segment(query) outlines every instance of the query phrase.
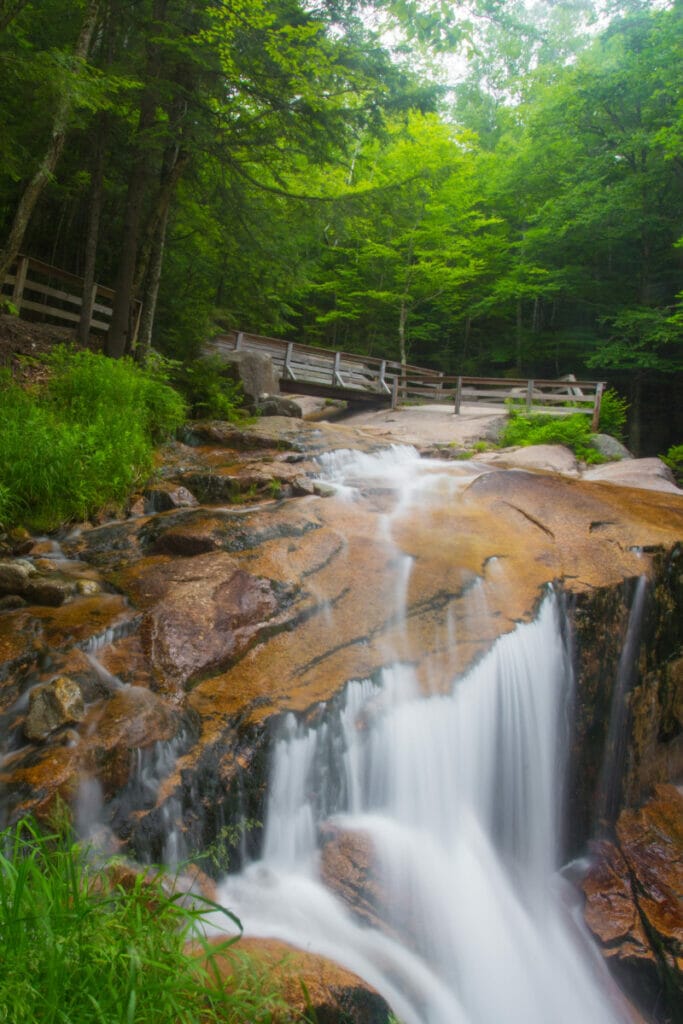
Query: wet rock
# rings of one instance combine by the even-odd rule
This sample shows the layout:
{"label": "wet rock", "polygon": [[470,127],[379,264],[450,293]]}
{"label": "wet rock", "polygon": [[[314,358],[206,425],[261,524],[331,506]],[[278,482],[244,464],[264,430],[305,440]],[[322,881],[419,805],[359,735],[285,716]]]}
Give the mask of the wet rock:
{"label": "wet rock", "polygon": [[[319,1024],[389,1024],[391,1010],[385,1000],[360,977],[320,955],[296,949],[279,940],[250,938],[243,938],[235,945],[223,951],[216,951],[212,958],[222,980],[228,987],[237,986],[250,976],[245,972],[244,957],[265,971],[295,1015],[310,1015]],[[219,939],[213,943],[218,947]]]}
{"label": "wet rock", "polygon": [[81,721],[85,715],[85,706],[80,688],[77,683],[67,677],[59,677],[50,683],[37,687],[31,691],[29,699],[29,708],[24,729],[27,737],[31,741],[41,741],[47,738],[51,733],[65,725]]}
{"label": "wet rock", "polygon": [[621,981],[644,1010],[653,1013],[656,1007],[668,1007],[672,1015],[683,1003],[683,866],[681,859],[683,844],[683,796],[673,785],[656,786],[655,796],[640,809],[624,810],[617,821],[615,842],[603,841],[597,845],[595,862],[583,882],[586,922],[598,941],[606,959],[615,966]]}
{"label": "wet rock", "polygon": [[236,660],[262,632],[266,631],[282,605],[284,592],[276,593],[271,581],[253,576],[241,569],[233,557],[222,551],[170,562],[143,560],[125,579],[127,587],[137,602],[147,607],[141,626],[141,638],[154,672],[158,690],[170,693],[180,690],[193,680],[211,671],[216,672]]}
{"label": "wet rock", "polygon": [[144,506],[143,510],[145,514],[169,511],[176,508],[195,507],[200,504],[196,497],[185,486],[163,485],[157,485],[144,491]]}
{"label": "wet rock", "polygon": [[17,594],[9,594],[0,598],[0,611],[9,611],[24,607],[27,603],[24,598]]}
{"label": "wet rock", "polygon": [[325,498],[334,496],[337,492],[337,488],[332,485],[320,480],[314,480],[312,483],[313,493],[319,497]]}
{"label": "wet rock", "polygon": [[302,419],[302,410],[299,404],[295,401],[278,395],[269,394],[261,397],[253,404],[252,408],[254,413],[264,417],[277,416]]}
{"label": "wet rock", "polygon": [[101,592],[102,588],[101,584],[94,579],[82,578],[77,580],[75,587],[77,593],[82,596],[93,596]]}
{"label": "wet rock", "polygon": [[321,850],[320,873],[321,879],[342,901],[356,918],[366,925],[386,930],[386,924],[380,919],[379,908],[386,904],[388,894],[380,882],[376,864],[376,855],[370,836],[363,832],[345,830],[327,823],[320,835]]}
{"label": "wet rock", "polygon": [[183,441],[190,446],[205,445],[214,445],[239,450],[250,450],[256,448],[262,449],[284,447],[292,447],[291,443],[285,439],[280,439],[277,435],[264,433],[258,434],[251,430],[243,429],[223,421],[209,421],[196,423],[186,426],[183,433]]}
{"label": "wet rock", "polygon": [[75,588],[74,582],[69,580],[36,576],[26,583],[23,594],[29,603],[53,607],[59,607],[72,596]]}
{"label": "wet rock", "polygon": [[31,562],[22,559],[0,560],[0,595],[15,594],[22,594],[30,577],[36,573],[36,569]]}

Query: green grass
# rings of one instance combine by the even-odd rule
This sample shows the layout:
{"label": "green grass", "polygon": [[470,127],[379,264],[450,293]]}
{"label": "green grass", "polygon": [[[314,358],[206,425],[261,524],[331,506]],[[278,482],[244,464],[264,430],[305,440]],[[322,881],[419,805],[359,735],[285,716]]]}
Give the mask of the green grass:
{"label": "green grass", "polygon": [[126,359],[114,361],[87,351],[73,351],[59,346],[48,360],[51,373],[47,384],[27,390],[15,383],[7,373],[0,378],[0,520],[5,527],[21,523],[35,530],[50,531],[69,521],[83,520],[102,508],[117,508],[152,469],[154,443],[171,433],[185,418],[185,404],[179,395],[163,380]]}
{"label": "green grass", "polygon": [[[264,974],[243,956],[235,956],[233,976],[224,984],[214,970],[202,927],[207,914],[218,909],[209,901],[186,907],[178,894],[168,894],[160,879],[138,875],[125,887],[112,881],[117,876],[91,866],[80,846],[68,838],[42,834],[35,824],[26,821],[0,834],[0,1021],[15,1024],[213,1024],[265,1024],[292,1020],[285,1005]],[[230,938],[217,949],[221,953],[236,940]]]}

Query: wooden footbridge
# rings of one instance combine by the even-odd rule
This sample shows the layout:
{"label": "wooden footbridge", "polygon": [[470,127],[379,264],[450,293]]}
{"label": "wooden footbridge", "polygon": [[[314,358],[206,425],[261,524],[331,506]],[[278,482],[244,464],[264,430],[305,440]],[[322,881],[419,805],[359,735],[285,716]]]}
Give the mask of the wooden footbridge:
{"label": "wooden footbridge", "polygon": [[312,395],[360,404],[389,405],[393,408],[408,401],[453,404],[455,414],[460,414],[472,403],[500,404],[512,400],[527,412],[552,410],[557,414],[583,412],[592,415],[592,429],[597,430],[604,382],[580,381],[571,378],[556,380],[490,378],[447,375],[431,369],[402,364],[395,361],[325,349],[233,330],[215,337],[206,347],[207,352],[226,355],[236,352],[256,352],[270,357],[283,392]]}

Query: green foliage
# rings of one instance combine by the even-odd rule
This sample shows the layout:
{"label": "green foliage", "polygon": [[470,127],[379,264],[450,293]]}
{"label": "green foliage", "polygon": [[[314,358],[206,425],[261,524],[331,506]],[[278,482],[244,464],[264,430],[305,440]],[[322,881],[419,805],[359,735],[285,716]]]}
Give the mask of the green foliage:
{"label": "green foliage", "polygon": [[15,317],[19,315],[19,311],[16,305],[8,298],[0,298],[0,314],[10,315]]}
{"label": "green foliage", "polygon": [[21,520],[34,529],[51,530],[70,520],[86,518],[101,507],[118,507],[152,468],[153,444],[182,423],[185,411],[181,396],[151,373],[140,369],[130,360],[113,361],[94,354],[59,348],[48,359],[53,374],[46,387],[26,392],[6,376],[0,382],[0,479],[2,483],[0,502],[4,519],[10,524]]}
{"label": "green foliage", "polygon": [[679,487],[683,487],[683,444],[675,445],[670,447],[666,455],[661,456],[662,460],[672,471]]}
{"label": "green foliage", "polygon": [[125,885],[116,883],[116,870],[94,869],[83,851],[69,836],[45,835],[31,822],[22,822],[0,834],[0,1020],[17,1024],[92,1024],[95,1020],[101,1024],[243,1024],[290,1020],[283,1003],[261,971],[256,973],[246,958],[234,958],[234,974],[224,984],[214,965],[213,954],[222,953],[237,940],[233,938],[210,948],[203,934],[208,915],[220,911],[239,927],[237,918],[210,901],[194,898],[191,905],[158,875],[135,875]]}
{"label": "green foliage", "polygon": [[192,418],[206,418],[233,421],[243,417],[241,384],[229,376],[229,369],[218,355],[201,358],[187,364],[176,364],[174,375],[175,384],[186,398]]}
{"label": "green foliage", "polygon": [[567,446],[582,460],[588,463],[603,462],[604,458],[596,451],[589,447],[591,435],[589,418],[583,414],[558,417],[543,415],[522,416],[511,410],[510,418],[502,434],[500,442],[503,447],[514,446],[525,446],[541,444],[559,444]]}
{"label": "green foliage", "polygon": [[628,401],[619,395],[614,389],[609,388],[602,395],[600,410],[599,427],[601,432],[608,434],[623,442],[628,410]]}

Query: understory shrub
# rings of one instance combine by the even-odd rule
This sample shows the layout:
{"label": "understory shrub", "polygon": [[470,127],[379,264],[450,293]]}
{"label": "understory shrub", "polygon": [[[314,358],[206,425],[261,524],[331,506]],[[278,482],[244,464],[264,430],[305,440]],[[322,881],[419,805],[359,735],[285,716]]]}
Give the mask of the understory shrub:
{"label": "understory shrub", "polygon": [[510,446],[525,446],[541,444],[562,444],[570,448],[578,458],[588,463],[596,463],[604,461],[603,456],[589,446],[591,437],[590,420],[584,413],[561,417],[539,414],[526,417],[512,409],[508,420],[500,439],[500,444],[505,447]]}
{"label": "understory shrub", "polygon": [[74,351],[60,346],[47,358],[51,373],[47,383],[25,390],[6,375],[0,379],[0,518],[5,526],[21,521],[35,530],[52,530],[67,521],[87,518],[100,508],[119,506],[152,468],[154,442],[162,439],[183,422],[186,410],[182,398],[161,378],[126,359],[114,360],[86,351]]}
{"label": "understory shrub", "polygon": [[623,398],[612,388],[607,388],[602,396],[600,409],[599,426],[600,431],[610,435],[623,442],[628,410],[629,406],[627,400]]}
{"label": "understory shrub", "polygon": [[117,885],[115,871],[93,867],[82,848],[69,837],[44,834],[31,822],[23,822],[0,834],[0,1022],[11,1024],[211,1024],[218,1021],[228,1024],[286,1022],[292,1018],[269,980],[243,956],[234,958],[234,974],[224,983],[213,966],[212,953],[223,953],[236,939],[208,947],[203,927],[208,917],[221,909],[210,901],[194,899],[190,906],[180,893],[168,892],[160,877],[136,875]]}
{"label": "understory shrub", "polygon": [[671,446],[666,454],[661,456],[666,465],[671,469],[679,487],[683,487],[683,444]]}
{"label": "understory shrub", "polygon": [[216,355],[201,358],[189,363],[177,364],[173,376],[174,382],[188,403],[190,414],[193,418],[219,419],[229,421],[233,421],[243,418],[245,414],[242,409],[243,395],[241,383],[230,376],[230,369],[220,357]]}

